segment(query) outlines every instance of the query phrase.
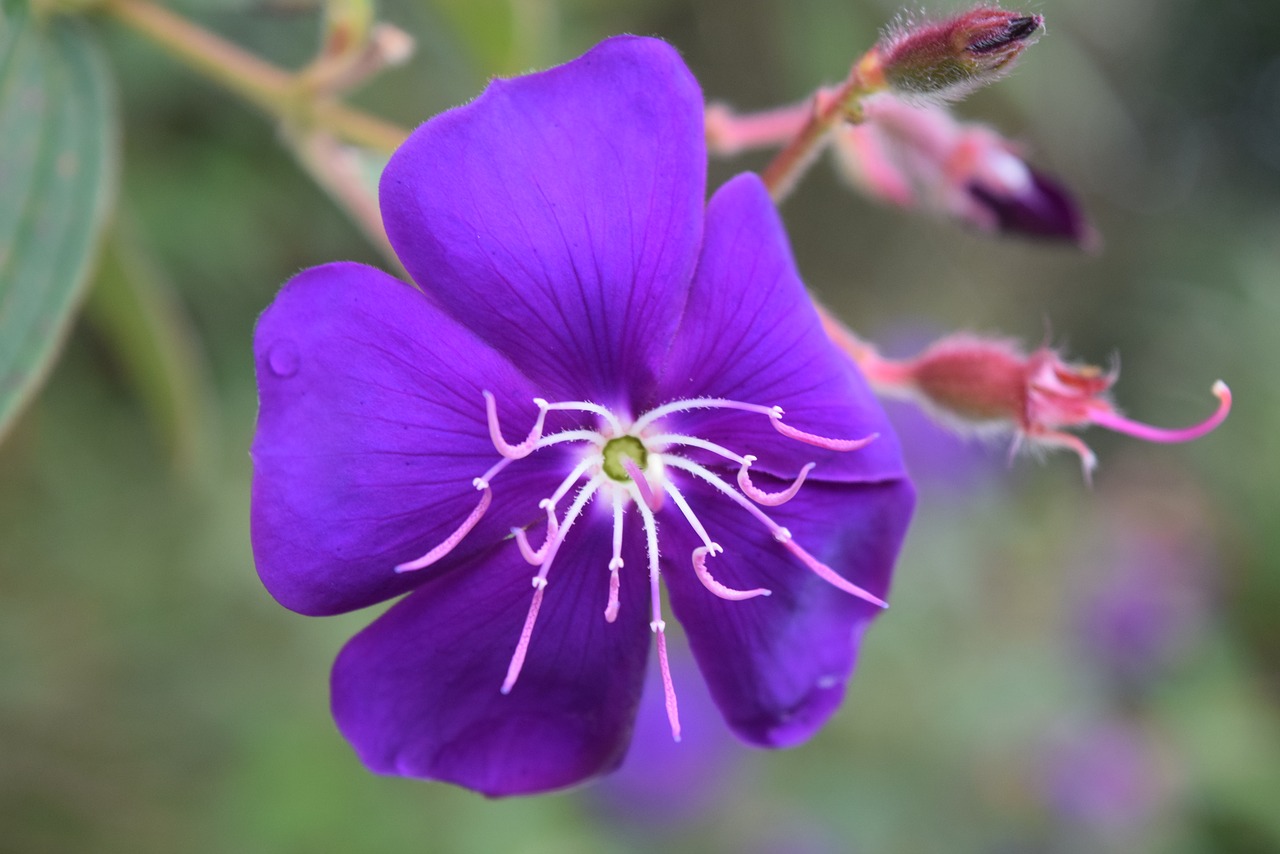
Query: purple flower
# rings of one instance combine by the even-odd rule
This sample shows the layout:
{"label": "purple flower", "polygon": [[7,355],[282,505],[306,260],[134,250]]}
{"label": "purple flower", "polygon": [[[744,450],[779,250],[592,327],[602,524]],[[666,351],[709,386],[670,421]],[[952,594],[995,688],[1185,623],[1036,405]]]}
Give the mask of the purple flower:
{"label": "purple flower", "polygon": [[700,90],[674,51],[659,41],[618,37],[559,69],[492,84],[478,100],[422,125],[393,157],[381,178],[380,201],[387,233],[417,289],[372,268],[343,262],[306,270],[289,282],[259,322],[255,339],[261,408],[254,448],[252,532],[257,567],[266,587],[285,606],[312,616],[350,611],[411,591],[344,647],[332,675],[332,714],[364,763],[377,772],[452,781],[493,796],[565,787],[617,767],[627,747],[654,632],[672,729],[678,735],[676,696],[666,665],[660,576],[717,705],[735,734],[758,746],[786,747],[809,737],[838,706],[863,630],[879,609],[914,500],[895,441],[861,376],[830,344],[796,273],[779,220],[759,179],[742,175],[720,189],[704,210],[705,161]]}

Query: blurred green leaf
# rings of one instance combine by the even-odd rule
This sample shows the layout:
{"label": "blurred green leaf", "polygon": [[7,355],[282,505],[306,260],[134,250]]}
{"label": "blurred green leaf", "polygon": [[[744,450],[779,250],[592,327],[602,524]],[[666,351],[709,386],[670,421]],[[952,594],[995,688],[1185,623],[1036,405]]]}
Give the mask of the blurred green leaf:
{"label": "blurred green leaf", "polygon": [[105,244],[95,283],[86,306],[86,317],[106,340],[121,369],[139,397],[151,421],[168,446],[174,468],[190,474],[208,454],[211,391],[202,349],[181,305],[169,283],[133,230],[118,221]]}
{"label": "blurred green leaf", "polygon": [[22,16],[0,21],[0,215],[0,437],[47,373],[81,298],[115,190],[118,167],[118,118],[109,69],[93,32],[82,21],[57,18],[43,26]]}

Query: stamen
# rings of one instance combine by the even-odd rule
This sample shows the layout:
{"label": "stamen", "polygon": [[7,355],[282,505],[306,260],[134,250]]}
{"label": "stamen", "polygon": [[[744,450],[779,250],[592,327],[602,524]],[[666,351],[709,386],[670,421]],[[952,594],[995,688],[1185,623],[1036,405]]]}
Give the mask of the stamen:
{"label": "stamen", "polygon": [[621,555],[623,543],[624,503],[621,495],[615,495],[613,502],[613,545],[612,556],[608,565],[610,572],[609,597],[604,614],[607,622],[611,623],[616,620],[620,605],[619,599],[620,581],[619,571],[623,565],[623,559]]}
{"label": "stamen", "polygon": [[659,447],[671,445],[697,447],[718,455],[741,465],[744,458],[740,455],[720,445],[698,437],[675,434],[663,434],[646,440],[648,445]]}
{"label": "stamen", "polygon": [[441,543],[416,560],[395,566],[395,572],[402,573],[421,569],[431,565],[444,557],[452,551],[478,523],[489,507],[492,499],[492,492],[487,481],[482,478],[475,478],[473,484],[482,494],[477,505],[459,527]]}
{"label": "stamen", "polygon": [[541,436],[548,406],[547,401],[536,397],[533,402],[538,406],[539,412],[532,429],[524,440],[514,445],[507,443],[501,432],[496,409],[496,401],[493,394],[486,390],[482,392],[485,399],[488,422],[491,439],[496,449],[503,457],[514,460],[524,458],[534,451]]}
{"label": "stamen", "polygon": [[677,700],[670,672],[665,641],[665,624],[661,616],[660,576],[658,543],[656,521],[652,510],[643,502],[636,502],[645,526],[651,591],[651,630],[656,634],[659,663],[663,681],[666,710],[674,741],[680,742],[680,728]]}
{"label": "stamen", "polygon": [[652,409],[640,416],[632,426],[632,432],[638,434],[645,428],[661,418],[671,414],[699,409],[733,409],[766,415],[772,418],[780,417],[782,413],[780,408],[716,398],[694,398],[675,401]]}
{"label": "stamen", "polygon": [[655,491],[644,473],[633,459],[623,457],[622,464],[625,470],[635,484],[642,500],[652,511],[657,512],[661,509],[663,503],[662,498],[662,493]]}
{"label": "stamen", "polygon": [[585,507],[598,490],[604,476],[599,474],[586,484],[576,497],[566,514],[565,520],[552,539],[538,574],[532,581],[535,591],[534,597],[513,656],[509,664],[508,671],[500,692],[507,695],[517,681],[526,656],[528,647],[547,583],[547,576],[555,556],[566,535]]}
{"label": "stamen", "polygon": [[1149,441],[1159,443],[1180,443],[1200,438],[1215,429],[1227,417],[1232,405],[1232,394],[1227,385],[1219,379],[1212,387],[1212,391],[1219,401],[1218,409],[1207,419],[1199,424],[1183,429],[1163,429],[1128,419],[1112,411],[1102,411],[1091,414],[1091,421],[1099,426]]}
{"label": "stamen", "polygon": [[665,488],[694,531],[713,554],[721,548],[712,542],[709,535],[681,492],[672,483],[666,482]]}
{"label": "stamen", "polygon": [[780,492],[768,493],[761,490],[752,483],[748,471],[750,464],[758,458],[752,455],[745,455],[737,477],[737,482],[741,490],[755,502],[769,506],[777,506],[787,502],[796,495],[805,481],[808,473],[817,465],[811,462],[804,466],[791,486]]}
{"label": "stamen", "polygon": [[772,416],[771,421],[776,430],[786,437],[825,449],[839,451],[852,451],[860,449],[879,437],[878,433],[871,434],[861,439],[837,439],[825,437],[799,430],[783,422],[780,408],[776,415]]}
{"label": "stamen", "polygon": [[621,435],[624,431],[618,418],[607,408],[588,401],[571,401],[546,404],[549,410],[586,412],[597,415],[608,422],[615,436]]}
{"label": "stamen", "polygon": [[558,527],[558,522],[555,516],[554,507],[549,501],[544,500],[538,505],[547,511],[547,534],[543,544],[537,551],[533,550],[529,543],[526,531],[515,527],[511,529],[521,553],[527,562],[539,567],[545,560],[550,544],[557,535]]}
{"label": "stamen", "polygon": [[749,500],[716,475],[704,467],[684,458],[667,454],[663,459],[666,464],[685,470],[703,479],[745,509],[765,526],[784,547],[798,558],[812,571],[824,580],[842,590],[881,607],[888,607],[884,601],[845,579],[829,567],[818,561],[793,542],[789,531],[775,522]]}
{"label": "stamen", "polygon": [[553,510],[556,505],[593,464],[598,464],[598,459],[593,455],[582,460],[574,467],[548,499],[544,499],[539,506],[546,502]]}
{"label": "stamen", "polygon": [[771,596],[771,590],[763,588],[743,591],[727,587],[713,578],[705,565],[708,556],[713,556],[724,551],[719,545],[714,543],[709,546],[695,549],[692,556],[692,560],[696,576],[708,591],[719,597],[731,601],[741,601],[761,596]]}
{"label": "stamen", "polygon": [[546,436],[542,438],[535,444],[534,451],[559,443],[575,441],[584,441],[603,446],[607,441],[598,431],[590,430],[568,430]]}

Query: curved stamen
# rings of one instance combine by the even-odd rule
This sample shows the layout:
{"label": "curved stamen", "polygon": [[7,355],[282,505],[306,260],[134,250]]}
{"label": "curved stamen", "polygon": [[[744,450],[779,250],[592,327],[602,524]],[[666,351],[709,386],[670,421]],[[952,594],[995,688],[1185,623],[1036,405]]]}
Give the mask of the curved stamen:
{"label": "curved stamen", "polygon": [[721,550],[719,546],[713,542],[702,524],[681,492],[677,489],[673,483],[667,482],[665,488],[694,531],[704,544],[713,554]]}
{"label": "curved stamen", "polygon": [[427,567],[449,554],[476,525],[486,512],[492,500],[492,492],[486,479],[476,478],[472,483],[482,494],[477,505],[459,527],[441,543],[416,560],[400,564],[395,567],[395,572],[400,573],[417,570]]}
{"label": "curved stamen", "polygon": [[604,614],[607,622],[611,623],[616,620],[620,605],[619,597],[620,585],[620,578],[619,571],[623,565],[623,559],[621,555],[623,542],[624,503],[622,494],[616,494],[612,503],[613,515],[613,532],[612,555],[608,565],[610,571],[609,594],[606,608]]}
{"label": "curved stamen", "polygon": [[588,401],[570,401],[547,404],[547,408],[551,410],[587,412],[598,416],[606,420],[612,429],[615,436],[624,433],[620,420],[607,408]]}
{"label": "curved stamen", "polygon": [[775,429],[786,437],[825,449],[839,451],[851,451],[861,449],[879,437],[879,433],[873,433],[861,439],[838,439],[820,436],[800,430],[787,424],[782,421],[782,414],[779,408],[778,414],[771,417],[771,421]]}
{"label": "curved stamen", "polygon": [[637,434],[657,420],[671,414],[699,409],[733,409],[767,415],[772,418],[780,417],[782,413],[780,407],[747,403],[717,398],[693,398],[671,402],[655,408],[641,415],[632,426],[632,432]]}
{"label": "curved stamen", "polygon": [[637,463],[629,458],[623,458],[622,463],[623,467],[634,483],[641,498],[648,507],[655,512],[659,511],[662,506],[662,493],[655,491],[644,473],[639,467]]}
{"label": "curved stamen", "polygon": [[550,497],[540,502],[540,507],[543,502],[549,505],[552,510],[574,485],[597,460],[593,456],[589,456],[578,463],[563,480]]}
{"label": "curved stamen", "polygon": [[662,434],[645,440],[647,445],[660,447],[672,445],[694,447],[708,451],[736,463],[741,464],[743,460],[742,456],[716,443],[697,437],[678,434]]}
{"label": "curved stamen", "polygon": [[745,455],[737,477],[737,482],[741,490],[756,503],[771,506],[777,506],[787,502],[797,494],[804,482],[809,472],[817,465],[811,461],[803,467],[791,486],[780,492],[768,493],[761,490],[752,483],[748,471],[751,463],[758,459],[752,455]]}
{"label": "curved stamen", "polygon": [[511,529],[520,551],[525,560],[532,565],[539,566],[544,562],[551,543],[556,536],[559,527],[554,511],[554,507],[549,501],[543,500],[539,506],[547,511],[547,534],[542,546],[536,551],[530,546],[526,530],[514,527]]}
{"label": "curved stamen", "polygon": [[677,456],[669,455],[663,458],[666,464],[682,469],[703,479],[745,509],[765,526],[779,543],[799,559],[812,571],[824,580],[841,590],[884,608],[888,607],[886,602],[860,587],[849,582],[829,567],[814,558],[792,541],[790,532],[775,522],[749,500],[716,475],[702,466]]}
{"label": "curved stamen", "polygon": [[691,556],[696,576],[708,591],[721,598],[731,601],[742,601],[760,596],[771,596],[771,590],[763,588],[758,588],[751,590],[739,590],[730,588],[713,578],[706,567],[706,560],[708,556],[714,556],[724,550],[717,544],[712,543],[708,546],[696,548]]}
{"label": "curved stamen", "polygon": [[660,577],[658,542],[656,524],[653,512],[644,502],[637,502],[645,527],[651,591],[651,612],[652,616],[650,627],[657,637],[657,646],[660,669],[664,688],[666,710],[674,741],[680,742],[681,731],[678,713],[678,704],[670,671],[665,640],[665,624],[661,615]]}
{"label": "curved stamen", "polygon": [[1227,385],[1219,379],[1212,387],[1212,391],[1219,401],[1218,409],[1206,420],[1196,425],[1182,429],[1171,429],[1159,428],[1126,418],[1112,411],[1102,411],[1091,414],[1091,421],[1099,426],[1144,440],[1159,443],[1180,443],[1200,438],[1215,429],[1227,417],[1232,405],[1232,394]]}
{"label": "curved stamen", "polygon": [[502,434],[496,409],[496,400],[493,394],[486,390],[482,392],[485,399],[488,424],[491,439],[496,449],[503,457],[514,460],[524,458],[534,451],[541,436],[549,404],[541,398],[533,399],[539,411],[532,429],[524,440],[514,445],[507,443]]}
{"label": "curved stamen", "polygon": [[586,441],[603,446],[607,441],[599,432],[591,430],[568,430],[542,437],[535,445],[534,450],[538,450],[556,444],[573,441]]}
{"label": "curved stamen", "polygon": [[507,695],[514,686],[522,669],[547,582],[547,577],[555,556],[566,535],[585,507],[598,490],[605,475],[598,475],[590,480],[577,495],[566,514],[565,519],[552,539],[538,574],[532,581],[535,593],[520,636],[500,692]]}

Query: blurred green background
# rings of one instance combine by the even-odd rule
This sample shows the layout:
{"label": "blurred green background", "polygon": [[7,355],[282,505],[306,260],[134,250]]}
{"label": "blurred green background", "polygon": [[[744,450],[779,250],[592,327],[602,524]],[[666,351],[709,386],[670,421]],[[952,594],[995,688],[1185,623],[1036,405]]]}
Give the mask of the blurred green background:
{"label": "blurred green background", "polygon": [[[1220,431],[1190,446],[1158,447],[1090,432],[1102,465],[1090,490],[1069,454],[1005,464],[1003,449],[972,453],[895,407],[921,486],[921,506],[897,574],[892,607],[869,634],[845,708],[810,745],[770,755],[718,740],[697,769],[658,766],[654,777],[539,798],[494,802],[443,785],[373,777],[360,766],[328,718],[327,670],[339,647],[371,614],[308,620],[278,606],[257,582],[248,541],[249,446],[256,408],[250,341],[256,316],[297,269],[340,258],[382,263],[377,253],[279,145],[269,121],[113,21],[95,20],[118,78],[124,130],[119,212],[90,297],[46,385],[0,445],[0,851],[88,851],[765,852],[1280,851],[1280,527],[1275,520],[1280,472],[1280,204],[1280,8],[1266,0],[1037,0],[1049,30],[1013,76],[956,108],[1029,145],[1029,160],[1075,188],[1106,241],[1100,254],[992,238],[875,205],[851,193],[822,162],[783,207],[800,268],[812,289],[860,332],[887,345],[950,329],[1011,333],[1034,347],[1046,334],[1090,362],[1123,355],[1118,402],[1135,417],[1176,427],[1207,415],[1215,378],[1230,382],[1238,405]],[[618,31],[658,35],[678,45],[709,97],[748,111],[791,102],[840,77],[896,9],[872,0],[386,0],[380,15],[417,39],[414,60],[377,78],[355,102],[408,127],[476,95],[489,77],[559,63]],[[180,12],[288,68],[306,62],[319,40],[319,15],[307,0],[182,0]],[[131,287],[145,296],[162,344],[141,343],[118,294]],[[713,166],[713,185],[764,160],[749,157]]]}

